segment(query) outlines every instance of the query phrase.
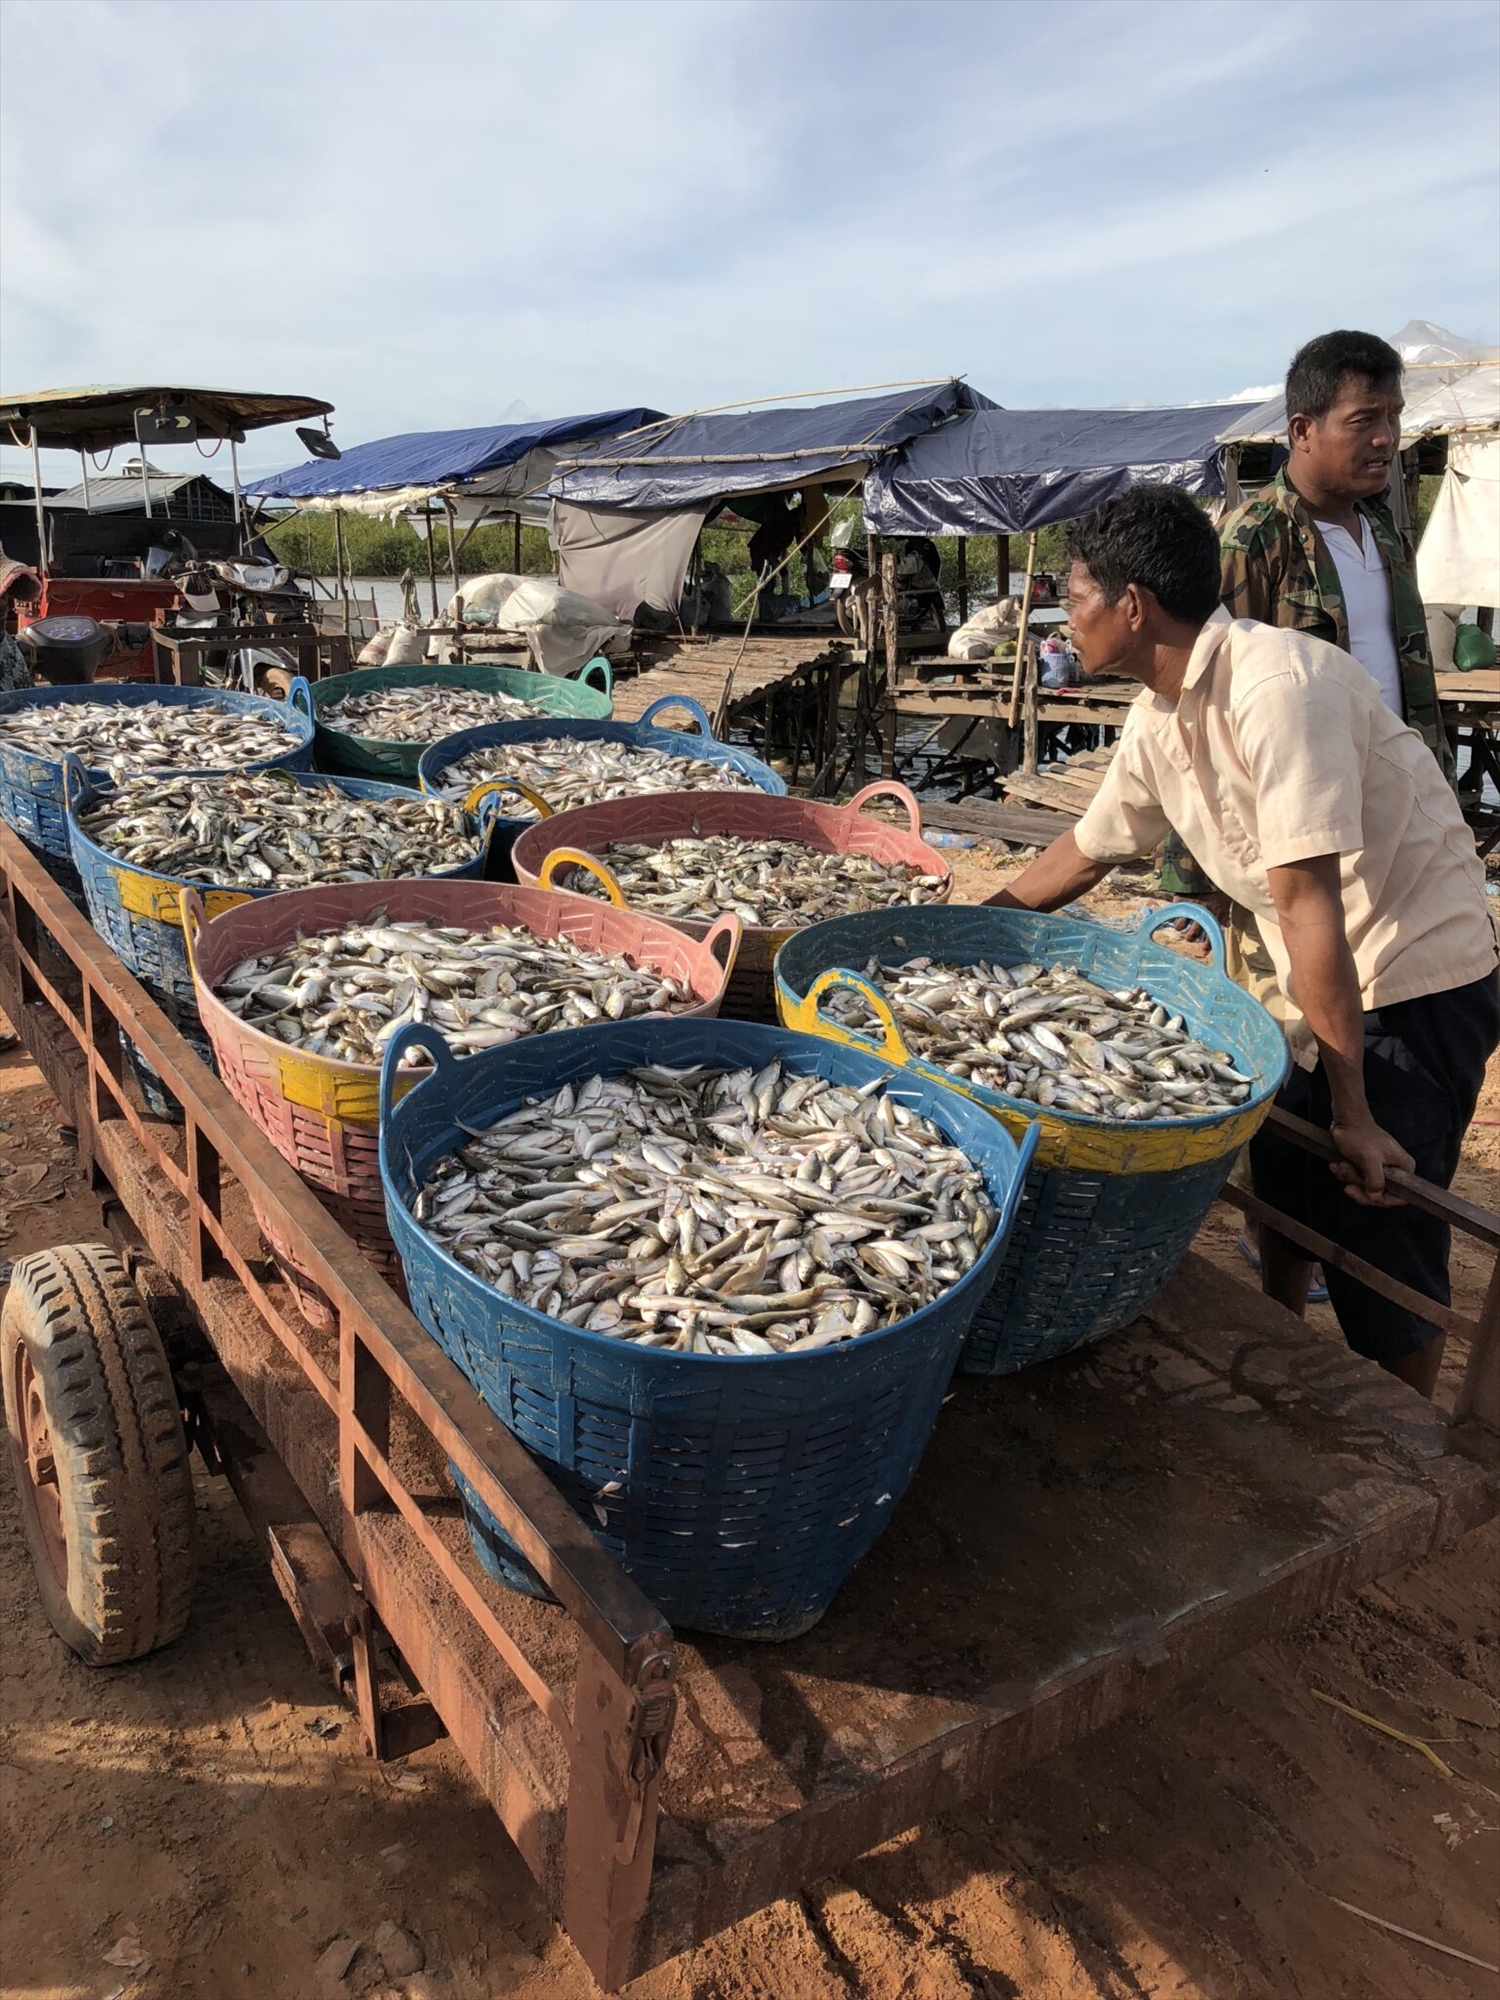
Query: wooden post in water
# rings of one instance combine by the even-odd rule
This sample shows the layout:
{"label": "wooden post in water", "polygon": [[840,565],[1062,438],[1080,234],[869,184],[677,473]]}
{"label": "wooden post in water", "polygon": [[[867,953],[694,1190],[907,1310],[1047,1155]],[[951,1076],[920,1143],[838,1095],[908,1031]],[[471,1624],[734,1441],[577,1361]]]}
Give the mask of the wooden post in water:
{"label": "wooden post in water", "polygon": [[522,575],[522,516],[518,510],[513,516],[513,574]]}
{"label": "wooden post in water", "polygon": [[893,552],[886,552],[881,559],[881,601],[885,662],[885,704],[881,769],[883,778],[893,778],[895,774],[895,755],[898,718],[897,701],[899,658],[899,600],[896,581],[897,558]]}
{"label": "wooden post in water", "polygon": [[960,624],[966,623],[969,615],[969,599],[967,553],[967,536],[959,535],[957,542],[957,593]]}
{"label": "wooden post in water", "polygon": [[432,505],[430,498],[425,505],[424,515],[426,530],[427,561],[429,578],[432,623],[436,624],[439,616],[438,593],[437,594],[434,528]]}
{"label": "wooden post in water", "polygon": [[350,636],[349,585],[346,579],[346,550],[341,507],[334,508],[336,566],[338,585],[343,607],[343,621],[345,638]]}

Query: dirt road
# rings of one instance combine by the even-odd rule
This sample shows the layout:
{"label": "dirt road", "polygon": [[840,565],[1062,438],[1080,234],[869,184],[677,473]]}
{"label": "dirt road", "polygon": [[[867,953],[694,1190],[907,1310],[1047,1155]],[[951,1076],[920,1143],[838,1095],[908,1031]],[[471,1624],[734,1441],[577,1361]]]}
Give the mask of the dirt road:
{"label": "dirt road", "polygon": [[[1431,1564],[1371,1588],[1297,1640],[1252,1650],[1175,1710],[1107,1731],[1009,1787],[999,1799],[906,1837],[637,1983],[638,2000],[1367,2000],[1450,2000],[1497,1992],[1494,1976],[1342,1910],[1335,1897],[1481,1960],[1500,1961],[1500,1609],[1495,1601],[1500,1532],[1490,1527]],[[203,1573],[188,1634],[160,1656],[103,1674],[83,1667],[54,1639],[39,1611],[7,1481],[0,1478],[0,1797],[5,1819],[0,1991],[9,2000],[359,2000],[585,2000],[593,1985],[456,1757],[442,1744],[386,1771],[364,1760],[352,1722],[328,1698],[221,1482],[199,1478]],[[0,1224],[6,1256],[102,1232],[38,1076],[15,1054],[0,1061]],[[1500,1188],[1500,1126],[1473,1133],[1462,1184],[1484,1199]],[[1316,1698],[1316,1690],[1431,1744],[1451,1776],[1414,1749]],[[1237,1265],[1231,1230],[1216,1220],[1201,1246]],[[1484,1275],[1466,1259],[1457,1268],[1461,1294]],[[1500,1118],[1500,1090],[1492,1089],[1480,1117]]]}

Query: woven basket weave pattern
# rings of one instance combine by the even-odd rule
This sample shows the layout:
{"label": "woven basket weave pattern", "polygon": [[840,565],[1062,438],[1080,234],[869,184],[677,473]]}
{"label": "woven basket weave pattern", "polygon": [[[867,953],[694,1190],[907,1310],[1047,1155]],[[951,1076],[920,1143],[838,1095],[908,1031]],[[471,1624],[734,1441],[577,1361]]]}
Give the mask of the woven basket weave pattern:
{"label": "woven basket weave pattern", "polygon": [[[581,1513],[670,1620],[702,1630],[766,1638],[791,1637],[814,1622],[887,1522],[925,1448],[972,1312],[989,1282],[1018,1189],[1022,1155],[995,1121],[939,1086],[903,1078],[873,1057],[784,1031],[696,1020],[568,1030],[456,1064],[448,1057],[382,1121],[382,1162],[388,1212],[416,1314],[507,1426],[533,1450]],[[876,1335],[810,1354],[740,1360],[668,1354],[586,1333],[507,1300],[441,1253],[408,1212],[403,1193],[453,1146],[456,1116],[484,1125],[516,1102],[591,1076],[651,1062],[759,1067],[773,1058],[844,1083],[885,1077],[981,1164],[1003,1223],[973,1271],[925,1310]],[[515,1588],[537,1587],[498,1527],[469,1499],[480,1559]]]}
{"label": "woven basket weave pattern", "polygon": [[[1078,919],[985,907],[954,906],[844,917],[797,934],[778,954],[777,999],[784,1021],[845,1043],[855,1039],[812,1010],[805,997],[819,974],[840,966],[860,973],[868,961],[926,954],[948,963],[1067,963],[1110,989],[1139,984],[1182,1015],[1189,1031],[1228,1051],[1255,1082],[1246,1103],[1230,1111],[1146,1124],[1126,1124],[1061,1113],[972,1084],[913,1058],[912,1073],[943,1078],[1015,1130],[1034,1122],[1041,1132],[1020,1214],[993,1291],[979,1310],[960,1365],[963,1373],[1002,1374],[1057,1356],[1126,1325],[1149,1305],[1181,1261],[1242,1148],[1267,1115],[1287,1066],[1286,1042],[1269,1014],[1214,966],[1152,944],[1145,929],[1123,932]],[[1157,923],[1182,912],[1174,909],[1144,920]]]}

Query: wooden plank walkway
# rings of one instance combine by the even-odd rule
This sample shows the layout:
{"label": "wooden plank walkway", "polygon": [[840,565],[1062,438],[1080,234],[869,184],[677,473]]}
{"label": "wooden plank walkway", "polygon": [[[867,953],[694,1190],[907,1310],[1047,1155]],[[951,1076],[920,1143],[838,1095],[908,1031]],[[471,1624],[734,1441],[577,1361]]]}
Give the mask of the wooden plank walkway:
{"label": "wooden plank walkway", "polygon": [[[850,643],[829,635],[741,638],[731,634],[697,639],[671,639],[652,643],[643,671],[615,682],[613,715],[619,721],[635,721],[654,700],[667,693],[687,693],[697,700],[712,719],[717,715],[729,690],[731,714],[799,678],[816,676],[840,664],[851,665]],[[678,726],[669,716],[663,726]]]}

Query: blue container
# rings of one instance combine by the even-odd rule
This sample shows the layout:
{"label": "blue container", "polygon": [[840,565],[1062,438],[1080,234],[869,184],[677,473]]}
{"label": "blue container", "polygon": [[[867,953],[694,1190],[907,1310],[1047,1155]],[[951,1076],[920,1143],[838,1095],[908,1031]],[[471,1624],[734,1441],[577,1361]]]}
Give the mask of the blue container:
{"label": "blue container", "polygon": [[[1017,1222],[993,1289],[978,1310],[960,1365],[964,1373],[1002,1374],[1061,1355],[1127,1324],[1149,1306],[1185,1254],[1243,1147],[1266,1117],[1289,1064],[1285,1038],[1267,1010],[1225,976],[1220,928],[1206,911],[1180,902],[1148,913],[1134,930],[1120,931],[1073,916],[951,904],[862,913],[807,927],[782,945],[775,964],[778,1011],[789,1026],[878,1050],[916,1075],[947,1083],[1016,1131],[1033,1121],[1040,1134]],[[907,1051],[883,998],[859,976],[870,959],[898,959],[924,954],[950,964],[1067,964],[1109,989],[1140,985],[1182,1017],[1189,1032],[1228,1052],[1254,1082],[1246,1101],[1230,1110],[1140,1123],[1106,1121],[1031,1103],[953,1076]],[[858,985],[886,1022],[873,1040],[836,1026],[817,1012],[822,993],[839,983]],[[1187,916],[1211,938],[1212,962],[1195,961],[1150,941],[1162,924]]]}
{"label": "blue container", "polygon": [[[381,1084],[380,1159],[388,1218],[415,1313],[500,1419],[544,1465],[566,1498],[669,1620],[704,1632],[765,1639],[793,1638],[813,1625],[888,1522],[926,1447],[973,1311],[992,1280],[1014,1213],[1035,1135],[1014,1141],[986,1112],[939,1085],[898,1073],[875,1056],[783,1030],[732,1021],[653,1020],[560,1031],[458,1061],[430,1028],[401,1030],[388,1045]],[[407,1204],[438,1162],[465,1140],[461,1127],[485,1127],[526,1099],[553,1093],[567,1083],[652,1063],[760,1068],[770,1060],[847,1085],[887,1079],[896,1096],[930,1119],[982,1168],[998,1224],[975,1267],[938,1300],[890,1327],[829,1349],[776,1357],[696,1357],[644,1348],[574,1327],[504,1297],[442,1250],[415,1221]],[[511,1587],[541,1595],[541,1587],[489,1513],[460,1482],[474,1547],[485,1569]],[[395,1068],[415,1043],[431,1052],[435,1071],[391,1105]]]}
{"label": "blue container", "polygon": [[[504,769],[501,754],[508,746],[561,740],[575,742],[607,741],[656,750],[670,756],[714,762],[751,778],[762,793],[785,796],[787,785],[776,772],[749,752],[716,739],[703,707],[690,696],[667,694],[650,704],[638,722],[548,720],[503,722],[458,732],[426,748],[416,768],[423,792],[441,792],[443,772],[475,750],[496,750],[496,770]],[[496,822],[495,853],[506,862],[515,839],[535,820],[501,817]],[[654,728],[653,719],[663,711],[680,708],[689,712],[697,728],[692,731]]]}
{"label": "blue container", "polygon": [[[276,756],[243,765],[213,768],[252,771],[275,766],[291,770],[311,769],[315,734],[309,683],[300,676],[293,681],[286,702],[227,690],[141,683],[46,687],[0,694],[0,716],[23,709],[76,703],[121,709],[153,704],[183,708],[208,707],[280,721],[296,734],[295,746]],[[56,876],[71,892],[78,884],[71,857],[63,793],[63,762],[0,740],[0,815],[36,851],[62,864],[67,873]],[[87,776],[96,784],[108,782],[107,771],[87,766]],[[173,767],[174,775],[186,775],[186,768]]]}
{"label": "blue container", "polygon": [[[91,781],[76,758],[68,757],[64,775],[65,801],[73,862],[82,880],[88,913],[95,928],[179,1027],[185,1028],[201,1054],[208,1046],[201,1034],[181,919],[181,891],[191,886],[201,894],[210,917],[251,898],[277,893],[274,889],[217,888],[126,863],[92,841],[79,825],[79,815],[110,789]],[[328,786],[361,799],[411,798],[409,790],[389,783],[289,772],[290,781],[308,788]],[[456,868],[434,872],[441,876],[478,877],[483,873],[494,803],[485,799],[472,819],[475,850],[472,859]]]}

